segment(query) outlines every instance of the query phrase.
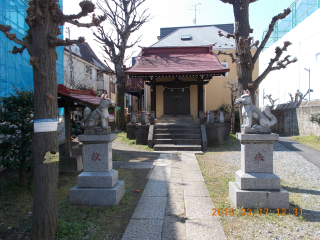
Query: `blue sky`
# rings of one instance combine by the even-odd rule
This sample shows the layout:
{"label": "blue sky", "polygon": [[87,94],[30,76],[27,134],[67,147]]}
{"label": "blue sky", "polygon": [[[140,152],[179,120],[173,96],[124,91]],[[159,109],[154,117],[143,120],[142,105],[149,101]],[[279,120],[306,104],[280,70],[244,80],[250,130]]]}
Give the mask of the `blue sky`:
{"label": "blue sky", "polygon": [[[129,42],[134,41],[138,35],[143,35],[142,41],[137,45],[148,47],[157,41],[157,36],[159,36],[161,27],[193,26],[194,10],[191,10],[195,4],[201,3],[197,6],[200,11],[197,12],[197,25],[206,25],[217,24],[234,23],[233,9],[232,5],[223,3],[219,0],[146,0],[145,3],[141,5],[140,9],[149,8],[149,12],[153,18],[147,23],[136,33],[130,37]],[[260,40],[261,42],[263,32],[268,26],[271,21],[272,17],[281,12],[291,4],[293,0],[260,0],[250,4],[249,12],[250,24],[251,28],[254,29],[253,35],[255,40]],[[72,27],[71,30],[71,39],[77,38],[80,36],[85,36],[86,40],[90,45],[99,57],[101,57],[101,50],[98,44],[93,40],[94,38],[91,30],[82,28]],[[77,13],[81,10],[78,4],[81,0],[64,0],[63,8],[65,14]],[[139,53],[140,49],[141,48],[137,47],[133,50],[137,51],[134,55]],[[105,27],[108,28],[108,22],[105,22]]]}

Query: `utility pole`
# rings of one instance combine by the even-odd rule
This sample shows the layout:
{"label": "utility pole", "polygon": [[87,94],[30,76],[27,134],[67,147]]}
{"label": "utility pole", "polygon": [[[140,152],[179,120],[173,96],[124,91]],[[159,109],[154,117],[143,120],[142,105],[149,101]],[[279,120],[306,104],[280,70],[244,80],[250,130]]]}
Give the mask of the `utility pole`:
{"label": "utility pole", "polygon": [[196,25],[196,14],[198,10],[200,12],[202,10],[197,9],[198,5],[200,8],[201,3],[198,3],[194,5],[189,6],[193,8],[188,10],[194,10],[195,12],[194,24]]}
{"label": "utility pole", "polygon": [[[71,89],[73,89],[74,82],[73,81],[73,72],[72,57],[71,45],[69,45],[69,65],[70,63],[69,70],[70,86]],[[70,27],[66,27],[67,32],[69,36],[69,40],[70,38]]]}
{"label": "utility pole", "polygon": [[308,71],[309,75],[309,91],[308,89],[309,93],[309,102],[310,100],[310,95],[311,91],[310,86],[310,76],[311,68],[304,68],[304,70]]}

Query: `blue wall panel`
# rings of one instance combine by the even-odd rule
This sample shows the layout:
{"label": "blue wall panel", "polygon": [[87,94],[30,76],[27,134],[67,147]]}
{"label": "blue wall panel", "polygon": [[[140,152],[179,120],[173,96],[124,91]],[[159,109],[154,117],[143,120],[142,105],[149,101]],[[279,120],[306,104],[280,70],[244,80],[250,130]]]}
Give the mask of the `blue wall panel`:
{"label": "blue wall panel", "polygon": [[[4,34],[0,31],[0,96],[8,95],[13,92],[13,86],[19,89],[33,89],[33,83],[32,68],[29,64],[30,56],[26,50],[21,54],[11,54],[10,52],[14,46],[20,46],[12,41],[7,39]],[[24,20],[26,16],[27,0],[0,0],[0,23],[6,25],[11,25],[12,29],[9,33],[16,33],[17,39],[22,39],[26,34],[28,27]],[[57,66],[57,80],[58,84],[63,84],[63,46],[56,49],[58,55]],[[62,0],[60,0],[59,4],[62,10]],[[58,37],[63,38],[63,34]],[[63,29],[61,27],[61,32],[63,33]]]}

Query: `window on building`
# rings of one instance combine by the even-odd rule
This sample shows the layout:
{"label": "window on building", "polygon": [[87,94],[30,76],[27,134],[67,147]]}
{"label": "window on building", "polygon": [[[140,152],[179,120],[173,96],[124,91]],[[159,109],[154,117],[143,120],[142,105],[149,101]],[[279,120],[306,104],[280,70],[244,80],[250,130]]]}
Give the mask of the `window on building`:
{"label": "window on building", "polygon": [[89,65],[85,65],[85,73],[89,75],[93,74],[92,73],[92,69]]}
{"label": "window on building", "polygon": [[103,81],[104,79],[103,78],[103,74],[104,73],[101,72],[97,73],[97,81]]}
{"label": "window on building", "polygon": [[[221,65],[228,68],[228,62],[221,62]],[[224,77],[228,77],[228,72],[226,72]],[[220,76],[218,77],[222,77],[224,76]]]}
{"label": "window on building", "polygon": [[181,35],[181,40],[191,40],[192,36],[188,34],[189,35]]}
{"label": "window on building", "polygon": [[109,92],[111,93],[115,93],[115,83],[111,82],[109,84]]}

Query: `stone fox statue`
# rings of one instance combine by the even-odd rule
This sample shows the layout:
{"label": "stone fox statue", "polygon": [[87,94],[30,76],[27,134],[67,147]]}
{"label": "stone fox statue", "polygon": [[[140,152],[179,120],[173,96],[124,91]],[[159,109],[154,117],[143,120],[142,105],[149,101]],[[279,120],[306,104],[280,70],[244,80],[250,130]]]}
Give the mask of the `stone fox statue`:
{"label": "stone fox statue", "polygon": [[[242,109],[241,107],[243,123],[241,127],[246,128],[269,128],[277,122],[277,120],[273,114],[271,114],[270,108],[268,105],[264,105],[261,110],[256,107],[256,106],[252,104],[250,93],[248,90],[244,91],[243,90],[243,95],[239,98],[235,100],[237,104],[241,103],[243,104]],[[257,124],[252,127],[253,119]]]}
{"label": "stone fox statue", "polygon": [[100,122],[100,126],[103,130],[108,128],[108,123],[109,115],[108,108],[111,107],[115,106],[115,103],[109,99],[107,94],[102,94],[100,102],[98,108],[91,112],[91,109],[87,107],[84,111],[83,118],[80,123],[80,124],[83,129],[92,129],[97,127]]}

